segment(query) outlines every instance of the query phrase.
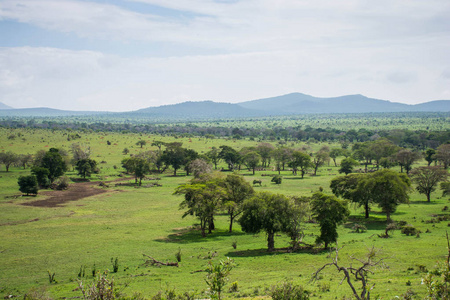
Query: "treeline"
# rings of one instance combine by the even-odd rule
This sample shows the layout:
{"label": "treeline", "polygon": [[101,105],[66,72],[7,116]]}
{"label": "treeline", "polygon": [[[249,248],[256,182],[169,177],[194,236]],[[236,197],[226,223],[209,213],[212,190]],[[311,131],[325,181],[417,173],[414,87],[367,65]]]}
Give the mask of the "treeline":
{"label": "treeline", "polygon": [[0,121],[0,127],[7,128],[33,128],[59,130],[74,130],[84,132],[112,132],[135,133],[154,134],[166,136],[189,137],[248,139],[253,140],[265,140],[278,141],[282,143],[289,141],[316,142],[336,142],[347,143],[373,141],[380,138],[384,138],[401,147],[423,150],[430,148],[436,149],[440,145],[450,142],[450,129],[439,131],[435,130],[381,129],[364,129],[366,128],[344,130],[328,127],[324,128],[307,126],[288,126],[258,127],[242,126],[238,127],[222,126],[216,126],[193,124],[147,124],[113,123],[93,122],[95,123],[46,120],[37,123],[34,119],[26,120],[5,119]]}

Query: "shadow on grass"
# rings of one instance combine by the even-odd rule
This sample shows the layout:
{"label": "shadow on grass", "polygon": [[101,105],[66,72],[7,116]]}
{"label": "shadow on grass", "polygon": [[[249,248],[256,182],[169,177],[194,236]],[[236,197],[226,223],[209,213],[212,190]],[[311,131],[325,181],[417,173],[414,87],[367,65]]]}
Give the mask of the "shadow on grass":
{"label": "shadow on grass", "polygon": [[[367,230],[375,230],[379,231],[379,230],[383,231],[386,227],[387,223],[386,222],[386,218],[382,218],[375,216],[371,216],[367,219],[363,216],[356,216],[352,215],[348,220],[348,222],[343,227],[351,229],[354,225],[356,223],[366,226]],[[375,215],[377,214],[373,213],[371,213]]]}
{"label": "shadow on grass", "polygon": [[302,176],[298,177],[299,176],[295,177],[285,177],[282,179],[289,180],[301,180],[306,179],[301,177]]}
{"label": "shadow on grass", "polygon": [[315,254],[328,253],[329,249],[320,248],[322,249],[307,247],[303,247],[294,251],[289,248],[276,248],[274,251],[270,252],[265,248],[259,249],[237,250],[224,254],[228,257],[255,257],[268,256],[284,254],[288,253],[307,254]]}
{"label": "shadow on grass", "polygon": [[424,200],[410,201],[409,204],[413,204],[428,205],[439,205],[443,203],[438,203],[433,201],[429,202],[426,199]]}
{"label": "shadow on grass", "polygon": [[171,243],[181,243],[179,244],[190,243],[202,242],[222,240],[229,237],[234,236],[240,236],[246,234],[242,232],[230,232],[222,230],[216,230],[212,233],[207,235],[206,237],[202,237],[200,229],[193,227],[187,227],[189,228],[175,229],[174,228],[173,233],[164,238],[154,239],[158,242]]}

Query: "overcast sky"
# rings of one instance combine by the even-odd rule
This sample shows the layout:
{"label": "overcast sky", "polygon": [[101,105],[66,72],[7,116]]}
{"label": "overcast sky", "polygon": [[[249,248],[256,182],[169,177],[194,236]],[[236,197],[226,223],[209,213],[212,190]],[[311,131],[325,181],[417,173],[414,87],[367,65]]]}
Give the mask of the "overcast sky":
{"label": "overcast sky", "polygon": [[222,102],[238,102],[298,92],[320,97],[362,94],[369,97],[411,104],[450,98],[450,0],[342,0],[311,1],[295,0],[0,0],[0,101],[15,108],[45,106],[59,109],[125,111],[186,101],[212,100]]}

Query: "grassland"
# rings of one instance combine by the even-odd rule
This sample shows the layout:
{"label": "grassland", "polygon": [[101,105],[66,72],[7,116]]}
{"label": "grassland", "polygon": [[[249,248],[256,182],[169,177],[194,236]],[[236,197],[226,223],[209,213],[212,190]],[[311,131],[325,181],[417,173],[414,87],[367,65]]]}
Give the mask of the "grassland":
{"label": "grassland", "polygon": [[[92,279],[91,272],[94,266],[98,270],[112,269],[111,258],[119,258],[120,271],[111,275],[128,296],[138,292],[147,298],[168,287],[175,288],[179,292],[196,291],[200,294],[206,290],[205,273],[196,271],[203,270],[210,259],[217,261],[228,256],[236,261],[237,267],[232,271],[230,281],[238,283],[239,289],[237,293],[226,292],[226,298],[265,296],[269,286],[285,281],[301,284],[312,293],[314,299],[340,299],[351,294],[347,285],[339,285],[342,276],[332,269],[327,269],[319,282],[310,282],[311,275],[317,268],[330,261],[330,253],[325,251],[288,253],[284,250],[267,254],[265,234],[252,235],[243,233],[237,224],[232,234],[227,232],[227,217],[222,215],[217,218],[217,230],[206,238],[201,238],[200,233],[191,227],[197,221],[190,217],[182,218],[182,212],[178,208],[181,198],[172,194],[175,188],[191,179],[180,172],[180,176],[174,177],[170,173],[159,175],[162,187],[142,188],[110,185],[106,193],[72,202],[60,207],[50,208],[21,205],[46,196],[13,198],[18,194],[17,177],[29,173],[29,169],[13,168],[6,173],[3,166],[0,173],[0,291],[2,296],[13,295],[19,297],[34,287],[44,287],[52,297],[81,297],[76,280],[81,266],[86,266],[86,276],[83,281],[88,282]],[[349,256],[362,257],[374,245],[385,259],[386,267],[375,269],[369,280],[376,285],[372,295],[379,295],[383,299],[391,299],[413,289],[422,299],[426,288],[420,283],[425,269],[432,270],[437,261],[443,261],[447,252],[445,234],[449,222],[429,223],[433,215],[449,214],[441,210],[450,203],[441,197],[439,191],[432,194],[432,202],[427,204],[424,196],[412,191],[409,205],[401,205],[392,217],[397,221],[403,220],[416,226],[422,231],[419,237],[406,236],[397,231],[391,238],[382,239],[377,236],[386,226],[386,217],[375,206],[369,220],[364,220],[362,209],[353,206],[350,220],[339,228],[339,246],[344,246],[341,252],[341,261],[349,264]],[[98,161],[101,172],[91,180],[113,181],[120,178],[122,151],[126,146],[133,153],[157,148],[149,146],[153,140],[182,142],[184,146],[202,153],[214,146],[227,145],[239,149],[245,146],[256,145],[257,141],[166,137],[140,134],[98,133],[80,133],[81,139],[67,141],[68,131],[29,129],[0,129],[0,150],[26,154],[53,147],[69,150],[71,143],[82,143],[91,147],[92,157]],[[290,195],[309,195],[321,187],[330,194],[329,181],[338,174],[336,167],[330,165],[320,169],[317,177],[307,176],[303,180],[287,171],[283,173],[284,179],[282,185],[273,185],[263,173],[273,173],[269,170],[252,175],[246,170],[241,171],[247,180],[259,179],[263,181],[262,187],[254,187],[258,191],[268,191]],[[162,261],[174,261],[176,252],[181,249],[182,258],[179,268],[144,266],[143,253]],[[305,224],[305,242],[313,244],[319,230],[316,224]],[[365,224],[368,229],[366,233],[353,233],[351,228],[355,222]],[[288,247],[288,237],[281,235],[275,238],[276,248]],[[141,138],[148,142],[143,150],[134,144]],[[49,284],[47,270],[55,274],[56,283]],[[317,149],[325,144],[315,143],[308,146]],[[71,178],[76,178],[75,172],[70,171],[66,174]],[[300,147],[300,143],[290,142],[289,146]],[[18,137],[10,141],[7,137],[12,134]],[[232,247],[232,242],[237,242],[237,250]]]}

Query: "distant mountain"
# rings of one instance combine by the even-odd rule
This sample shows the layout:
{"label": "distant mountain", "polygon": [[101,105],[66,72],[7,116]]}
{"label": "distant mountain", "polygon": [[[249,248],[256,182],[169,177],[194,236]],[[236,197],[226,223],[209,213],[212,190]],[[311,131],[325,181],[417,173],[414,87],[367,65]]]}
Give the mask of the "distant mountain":
{"label": "distant mountain", "polygon": [[150,107],[134,111],[118,113],[85,111],[70,111],[47,108],[28,108],[22,109],[0,108],[0,116],[34,116],[41,117],[74,116],[95,116],[107,118],[112,116],[122,118],[148,118],[158,121],[188,120],[230,118],[259,117],[266,116],[333,113],[363,113],[396,112],[450,112],[450,100],[439,100],[413,105],[392,102],[384,100],[369,98],[362,95],[351,95],[327,98],[321,98],[299,93],[292,93],[287,95],[242,102],[234,104],[213,102],[213,101],[186,102],[170,105],[166,105],[155,107]]}
{"label": "distant mountain", "polygon": [[7,109],[13,109],[13,108],[1,102],[0,103],[0,110]]}
{"label": "distant mountain", "polygon": [[219,118],[248,117],[265,115],[265,113],[256,109],[250,109],[244,108],[237,104],[223,103],[219,103],[211,101],[190,102],[190,101],[177,104],[160,106],[158,107],[151,107],[131,112],[130,114],[160,117],[192,119]]}
{"label": "distant mountain", "polygon": [[247,109],[256,109],[265,111],[272,114],[285,115],[312,113],[358,113],[381,112],[438,111],[450,111],[450,100],[442,100],[429,102],[415,105],[411,105],[370,98],[360,95],[350,95],[338,97],[326,98],[320,98],[298,93],[287,94],[287,95],[244,102],[239,103],[240,106]]}
{"label": "distant mountain", "polygon": [[10,109],[0,109],[0,116],[9,116],[14,117],[19,116],[23,117],[27,116],[44,117],[69,116],[78,116],[97,115],[104,114],[107,112],[89,111],[73,111],[61,110],[43,107],[39,108],[32,108]]}

